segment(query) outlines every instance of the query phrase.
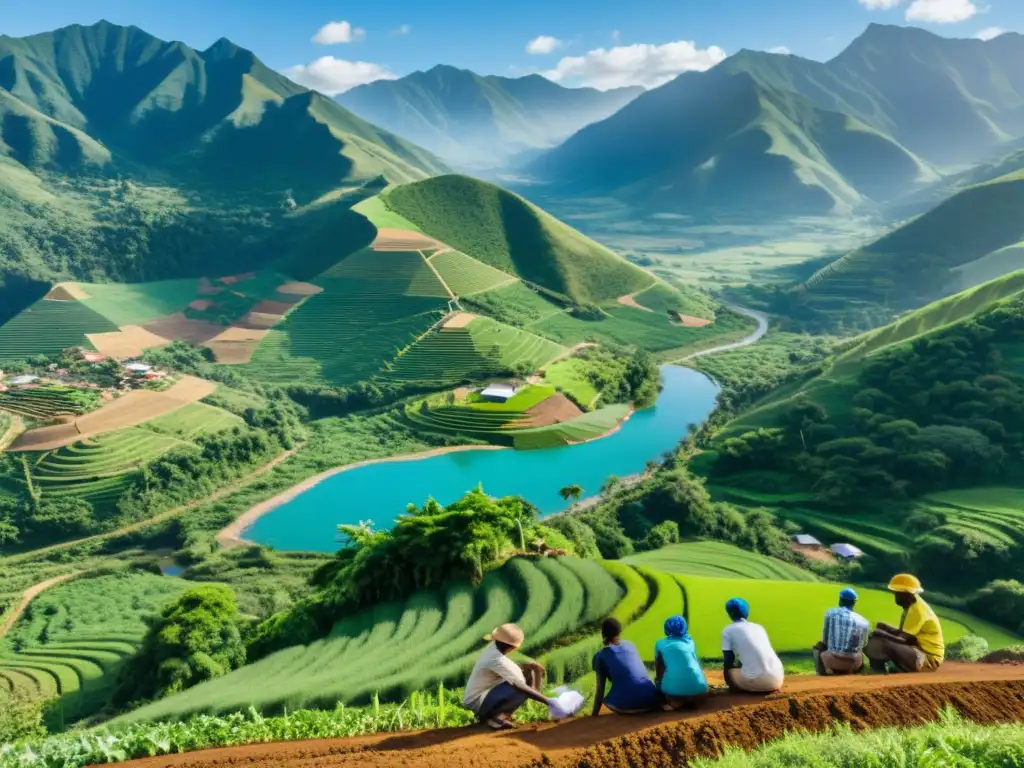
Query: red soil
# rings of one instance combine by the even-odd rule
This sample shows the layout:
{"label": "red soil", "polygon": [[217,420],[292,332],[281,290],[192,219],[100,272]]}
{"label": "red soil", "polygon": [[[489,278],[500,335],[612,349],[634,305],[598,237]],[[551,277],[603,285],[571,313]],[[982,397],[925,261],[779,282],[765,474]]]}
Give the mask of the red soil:
{"label": "red soil", "polygon": [[251,309],[251,311],[263,314],[276,315],[285,315],[295,303],[287,303],[278,301],[266,300],[262,300]]}
{"label": "red soil", "polygon": [[529,418],[516,426],[535,427],[546,426],[565,422],[583,415],[578,406],[561,393],[557,393],[525,412]]}
{"label": "red soil", "polygon": [[841,721],[857,729],[920,724],[934,719],[942,706],[953,706],[973,722],[994,723],[1024,720],[1024,666],[946,664],[939,672],[912,676],[858,676],[847,678],[791,677],[784,692],[767,697],[716,694],[701,711],[690,713],[660,713],[643,716],[582,717],[562,724],[531,726],[504,733],[488,733],[478,727],[328,740],[255,745],[139,760],[126,765],[137,767],[240,768],[355,766],[362,768],[413,766],[420,768],[622,768],[629,766],[682,766],[695,757],[717,755],[726,743],[750,749],[793,730],[822,731]]}

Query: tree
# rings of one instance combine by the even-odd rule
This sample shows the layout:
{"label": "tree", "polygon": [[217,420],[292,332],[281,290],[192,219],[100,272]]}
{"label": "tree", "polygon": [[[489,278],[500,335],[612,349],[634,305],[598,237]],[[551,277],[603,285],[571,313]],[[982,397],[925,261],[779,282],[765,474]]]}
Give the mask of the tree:
{"label": "tree", "polygon": [[246,663],[246,653],[240,631],[241,617],[234,592],[224,585],[208,584],[190,589],[168,607],[152,622],[139,652],[125,668],[113,701],[117,705],[161,697],[182,691],[201,682],[224,675]]}
{"label": "tree", "polygon": [[581,498],[584,491],[582,487],[576,484],[570,484],[559,490],[560,497],[565,501],[571,501],[573,504]]}

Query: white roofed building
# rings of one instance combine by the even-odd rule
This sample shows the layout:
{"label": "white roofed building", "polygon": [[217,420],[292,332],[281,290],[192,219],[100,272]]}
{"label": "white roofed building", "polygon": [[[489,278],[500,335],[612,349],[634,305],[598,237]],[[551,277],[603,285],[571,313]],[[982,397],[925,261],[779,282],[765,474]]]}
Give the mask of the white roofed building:
{"label": "white roofed building", "polygon": [[480,395],[483,399],[501,402],[505,402],[511,398],[518,392],[518,388],[515,384],[507,383],[492,383],[482,390]]}
{"label": "white roofed building", "polygon": [[846,543],[832,544],[831,551],[838,557],[847,560],[854,560],[864,555],[863,551],[854,545]]}

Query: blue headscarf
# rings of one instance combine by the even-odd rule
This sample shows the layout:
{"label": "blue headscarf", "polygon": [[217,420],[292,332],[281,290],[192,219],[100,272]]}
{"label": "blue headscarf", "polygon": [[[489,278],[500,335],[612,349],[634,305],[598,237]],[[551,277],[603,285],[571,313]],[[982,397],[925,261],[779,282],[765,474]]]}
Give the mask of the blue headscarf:
{"label": "blue headscarf", "polygon": [[680,615],[674,615],[666,620],[664,624],[664,631],[667,637],[674,638],[683,638],[686,636],[688,627],[686,619]]}
{"label": "blue headscarf", "polygon": [[748,619],[750,610],[748,602],[741,598],[733,598],[728,600],[725,607],[727,612],[731,617],[735,616],[744,619]]}

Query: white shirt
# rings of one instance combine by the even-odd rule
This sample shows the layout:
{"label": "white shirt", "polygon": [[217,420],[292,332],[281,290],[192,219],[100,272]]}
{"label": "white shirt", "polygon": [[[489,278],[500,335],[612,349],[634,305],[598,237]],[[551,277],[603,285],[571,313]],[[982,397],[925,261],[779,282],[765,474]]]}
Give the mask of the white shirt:
{"label": "white shirt", "polygon": [[467,709],[476,712],[482,704],[488,693],[502,681],[521,687],[526,686],[525,678],[521,668],[498,650],[492,641],[485,649],[475,664],[466,685],[463,702]]}
{"label": "white shirt", "polygon": [[766,676],[781,679],[784,673],[782,662],[774,651],[766,631],[762,626],[745,620],[740,620],[725,627],[722,633],[722,651],[732,651],[742,664],[741,675],[749,679],[759,678]]}

